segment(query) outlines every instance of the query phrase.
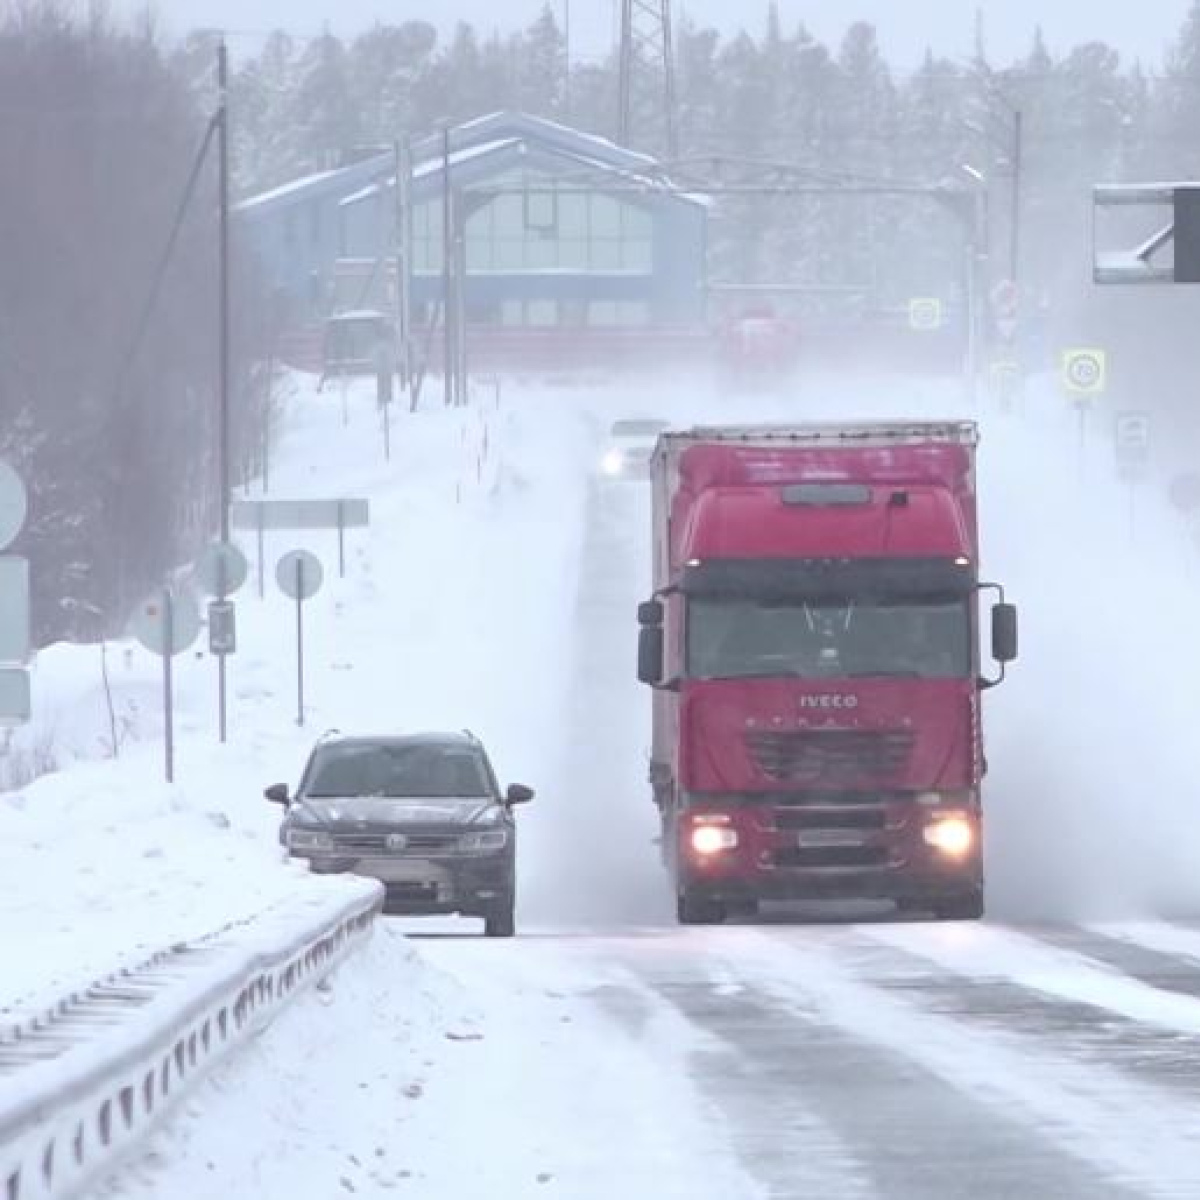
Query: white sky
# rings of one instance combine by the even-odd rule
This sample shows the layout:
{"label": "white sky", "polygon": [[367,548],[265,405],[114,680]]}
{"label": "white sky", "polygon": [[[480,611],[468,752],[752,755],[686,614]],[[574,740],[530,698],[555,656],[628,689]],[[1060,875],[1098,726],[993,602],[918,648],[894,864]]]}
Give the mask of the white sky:
{"label": "white sky", "polygon": [[[984,11],[993,58],[998,61],[1025,52],[1035,25],[1040,21],[1053,48],[1063,48],[1080,41],[1102,39],[1117,47],[1125,56],[1156,64],[1182,24],[1189,0],[982,0],[780,0],[780,9],[788,26],[803,21],[821,38],[835,41],[853,18],[867,19],[877,24],[889,60],[902,67],[916,63],[928,44],[946,54],[967,54],[972,46],[975,9]],[[281,27],[297,33],[316,33],[326,26],[340,33],[353,32],[377,20],[396,22],[414,18],[427,19],[446,29],[462,18],[484,29],[515,29],[535,19],[546,0],[159,0],[155,7],[172,30],[218,25],[231,30],[260,31]],[[582,58],[604,53],[612,43],[616,0],[551,0],[561,14],[570,6],[575,52]],[[743,24],[756,31],[762,27],[767,0],[675,0],[676,12],[727,30]],[[116,0],[116,8],[143,9],[145,0]]]}

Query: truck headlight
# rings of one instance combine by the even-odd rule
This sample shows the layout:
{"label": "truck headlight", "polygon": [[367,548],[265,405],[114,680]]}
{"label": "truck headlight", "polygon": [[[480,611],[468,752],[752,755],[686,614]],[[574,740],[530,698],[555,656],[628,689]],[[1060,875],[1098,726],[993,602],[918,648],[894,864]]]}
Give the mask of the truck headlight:
{"label": "truck headlight", "polygon": [[735,829],[713,824],[702,824],[693,829],[690,836],[691,849],[699,856],[706,857],[736,848],[738,844],[738,835]]}
{"label": "truck headlight", "polygon": [[625,456],[621,451],[613,449],[607,452],[601,460],[601,468],[604,474],[611,476],[621,475],[625,468]]}
{"label": "truck headlight", "polygon": [[507,831],[503,830],[490,831],[466,834],[460,837],[458,845],[460,851],[464,853],[475,854],[489,853],[501,850],[506,846],[508,839]]}
{"label": "truck headlight", "polygon": [[334,849],[333,837],[327,832],[302,829],[288,829],[286,837],[287,845],[289,850],[304,851],[322,851]]}
{"label": "truck headlight", "polygon": [[973,824],[968,818],[957,814],[940,817],[933,820],[923,828],[923,840],[929,845],[949,857],[956,858],[965,857],[975,846],[975,832]]}

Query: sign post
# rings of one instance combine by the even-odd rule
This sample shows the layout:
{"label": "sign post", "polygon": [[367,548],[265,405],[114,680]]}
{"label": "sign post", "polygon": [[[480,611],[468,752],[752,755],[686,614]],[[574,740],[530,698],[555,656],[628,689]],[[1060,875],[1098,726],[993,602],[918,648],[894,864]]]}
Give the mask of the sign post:
{"label": "sign post", "polygon": [[1130,535],[1131,539],[1136,536],[1136,494],[1138,484],[1144,480],[1149,465],[1151,441],[1151,418],[1147,412],[1127,411],[1116,414],[1114,436],[1118,474],[1128,484]]}
{"label": "sign post", "polygon": [[339,572],[344,578],[345,568],[344,538],[346,529],[369,526],[369,505],[367,499],[339,498],[335,499],[320,499],[233,501],[231,514],[233,527],[256,531],[258,546],[258,578],[260,599],[264,591],[265,532],[269,530],[307,530],[330,529],[337,531],[339,552]]}
{"label": "sign post", "polygon": [[1064,350],[1061,363],[1061,381],[1066,391],[1073,396],[1079,416],[1080,454],[1080,468],[1082,472],[1087,443],[1087,423],[1089,403],[1104,393],[1107,383],[1107,353],[1102,349],[1090,348]]}
{"label": "sign post", "polygon": [[131,624],[131,632],[145,648],[163,659],[163,699],[165,750],[165,775],[168,783],[174,782],[174,728],[172,660],[174,656],[189,648],[198,636],[201,623],[199,608],[190,593],[176,592],[167,584],[163,589],[143,602],[135,612]]}
{"label": "sign post", "polygon": [[323,582],[323,571],[319,560],[307,550],[295,550],[283,556],[276,566],[276,579],[281,591],[295,601],[297,658],[297,725],[304,726],[304,653],[303,630],[303,603],[317,594]]}
{"label": "sign post", "polygon": [[227,598],[244,584],[248,571],[248,564],[240,549],[228,542],[219,542],[208,546],[197,564],[196,574],[207,593],[215,598],[208,608],[210,638],[209,651],[218,659],[218,711],[219,739],[222,744],[227,741],[227,657],[236,650],[235,614],[234,606]]}

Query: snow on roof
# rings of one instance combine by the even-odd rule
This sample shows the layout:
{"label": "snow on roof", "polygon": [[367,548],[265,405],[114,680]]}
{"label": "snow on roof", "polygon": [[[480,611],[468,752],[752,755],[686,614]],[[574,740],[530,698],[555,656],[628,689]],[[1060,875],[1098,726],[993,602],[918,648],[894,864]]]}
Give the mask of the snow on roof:
{"label": "snow on roof", "polygon": [[[711,198],[693,193],[672,192],[669,180],[636,172],[607,160],[577,152],[555,145],[531,148],[581,165],[591,171],[618,177],[627,183],[640,187],[650,194],[669,194],[679,199],[704,207],[711,205]],[[510,137],[468,147],[452,153],[448,158],[451,169],[516,146],[530,147],[529,139],[522,137]],[[385,190],[390,191],[395,188],[395,175],[374,182],[340,201],[343,207],[359,203]],[[440,156],[423,161],[413,169],[413,177],[416,181],[438,177],[444,169],[445,159]],[[655,160],[643,155],[636,156],[649,165],[654,165]],[[604,139],[595,138],[590,140],[600,142]],[[580,180],[580,187],[587,181]]]}
{"label": "snow on roof", "polygon": [[253,195],[235,206],[238,211],[251,211],[261,206],[269,204],[332,178],[340,173],[338,169],[329,169],[301,177],[267,191]]}

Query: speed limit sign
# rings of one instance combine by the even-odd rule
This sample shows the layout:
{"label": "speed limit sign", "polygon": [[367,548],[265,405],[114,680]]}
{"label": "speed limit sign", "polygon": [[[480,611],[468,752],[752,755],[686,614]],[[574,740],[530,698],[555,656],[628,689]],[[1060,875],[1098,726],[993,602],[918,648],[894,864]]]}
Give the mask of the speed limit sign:
{"label": "speed limit sign", "polygon": [[1067,390],[1079,396],[1097,396],[1105,390],[1107,371],[1106,351],[1099,349],[1072,349],[1064,352],[1062,360],[1062,381]]}

